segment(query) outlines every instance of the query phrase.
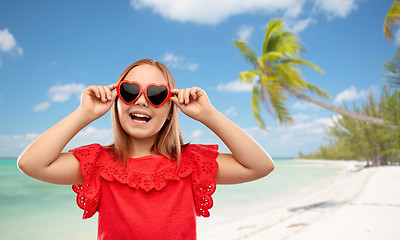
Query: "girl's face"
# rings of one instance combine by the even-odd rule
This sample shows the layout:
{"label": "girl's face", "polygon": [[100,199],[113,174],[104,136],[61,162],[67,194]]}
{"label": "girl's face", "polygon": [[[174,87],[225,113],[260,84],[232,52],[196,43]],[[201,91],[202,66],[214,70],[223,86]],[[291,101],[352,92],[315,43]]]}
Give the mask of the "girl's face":
{"label": "girl's face", "polygon": [[[155,140],[159,132],[164,124],[170,113],[171,102],[169,101],[163,105],[157,108],[152,106],[147,100],[144,94],[141,94],[137,101],[129,105],[118,99],[117,103],[119,120],[121,125],[124,130],[131,138],[138,139],[144,139]],[[144,64],[132,68],[125,77],[124,80],[139,82],[144,89],[149,83],[162,84],[168,84],[161,70],[154,66]]]}

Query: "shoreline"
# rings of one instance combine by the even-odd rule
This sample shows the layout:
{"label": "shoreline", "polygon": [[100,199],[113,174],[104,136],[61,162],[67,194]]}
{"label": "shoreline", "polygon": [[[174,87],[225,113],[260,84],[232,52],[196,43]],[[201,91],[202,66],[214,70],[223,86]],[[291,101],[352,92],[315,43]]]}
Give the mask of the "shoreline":
{"label": "shoreline", "polygon": [[[259,202],[251,206],[242,206],[227,216],[218,215],[209,219],[198,219],[198,240],[228,239],[370,239],[372,233],[365,230],[364,225],[371,229],[371,222],[366,223],[365,221],[374,221],[375,215],[368,215],[369,206],[383,206],[394,217],[398,218],[400,214],[400,193],[394,193],[400,184],[400,167],[394,166],[359,168],[354,168],[354,163],[361,162],[338,161],[331,161],[336,164],[343,164],[343,171],[337,174],[290,193],[278,196],[266,202]],[[380,223],[375,231],[385,235],[384,239],[396,239],[400,233],[400,230],[395,230],[395,220],[389,221],[382,219],[377,219]],[[343,222],[351,220],[348,224],[346,231],[340,231],[339,227]],[[351,214],[355,205],[360,208],[357,215]],[[381,199],[374,198],[374,192],[381,188],[379,195]],[[387,227],[384,226],[394,226],[391,232],[387,233]],[[358,227],[353,231],[351,226],[356,223]],[[378,216],[382,209],[376,208]],[[319,161],[317,160],[295,160],[299,161]],[[394,182],[392,176],[399,176]],[[349,230],[354,236],[348,237]],[[322,160],[325,165],[327,160]],[[367,192],[370,195],[364,196]],[[394,197],[390,197],[393,192]]]}

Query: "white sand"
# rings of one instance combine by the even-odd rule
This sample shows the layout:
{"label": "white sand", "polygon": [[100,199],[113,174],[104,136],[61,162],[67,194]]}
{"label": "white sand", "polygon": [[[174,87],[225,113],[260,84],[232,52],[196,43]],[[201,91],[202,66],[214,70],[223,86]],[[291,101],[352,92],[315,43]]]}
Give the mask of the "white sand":
{"label": "white sand", "polygon": [[235,239],[286,239],[292,240],[305,239],[387,239],[400,239],[400,229],[398,225],[400,218],[400,167],[396,166],[386,167],[368,168],[360,171],[343,173],[297,192],[271,201],[267,203],[261,203],[247,208],[239,209],[229,217],[215,217],[208,220],[199,219],[198,240],[222,239],[226,240]]}

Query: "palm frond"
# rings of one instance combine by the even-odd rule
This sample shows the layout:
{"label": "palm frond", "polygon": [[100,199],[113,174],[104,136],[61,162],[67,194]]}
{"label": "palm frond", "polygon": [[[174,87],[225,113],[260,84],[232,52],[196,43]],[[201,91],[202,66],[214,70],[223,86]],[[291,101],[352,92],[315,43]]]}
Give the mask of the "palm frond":
{"label": "palm frond", "polygon": [[260,74],[260,70],[254,70],[250,71],[243,71],[239,73],[239,77],[240,81],[247,83],[253,83],[255,78],[256,78],[256,76]]}
{"label": "palm frond", "polygon": [[383,29],[383,31],[384,35],[389,42],[393,42],[393,37],[394,39],[393,32],[393,25],[396,24],[400,26],[400,2],[396,0],[392,5],[387,14],[385,18]]}
{"label": "palm frond", "polygon": [[240,54],[245,57],[246,60],[252,64],[255,69],[257,68],[257,60],[255,52],[250,48],[248,47],[246,42],[242,41],[240,41],[234,40],[234,45],[240,49]]}
{"label": "palm frond", "polygon": [[305,87],[301,84],[298,83],[297,80],[302,78],[301,72],[296,68],[285,65],[279,64],[274,66],[273,65],[273,69],[274,75],[279,76],[279,81],[291,87],[296,89],[298,88],[302,88],[302,90],[305,90]]}
{"label": "palm frond", "polygon": [[263,54],[261,58],[261,59],[263,63],[277,61],[279,59],[285,58],[285,55],[279,52],[268,52],[264,54]]}
{"label": "palm frond", "polygon": [[260,92],[258,87],[256,86],[254,86],[252,91],[251,100],[252,111],[256,121],[260,128],[261,128],[264,130],[266,130],[266,125],[261,116],[260,109]]}
{"label": "palm frond", "polygon": [[292,122],[293,120],[290,113],[288,109],[286,108],[285,103],[285,102],[289,100],[284,96],[283,92],[280,87],[279,84],[275,83],[268,82],[268,84],[263,85],[267,91],[269,97],[269,101],[275,112],[280,124],[287,124]]}
{"label": "palm frond", "polygon": [[304,66],[308,66],[321,73],[324,73],[324,70],[312,63],[306,60],[295,58],[287,58],[281,61],[282,64],[294,65]]}
{"label": "palm frond", "polygon": [[323,98],[327,99],[331,99],[331,98],[327,92],[308,82],[304,80],[299,69],[292,67],[288,67],[288,65],[278,65],[274,67],[276,68],[276,74],[280,76],[280,80],[286,85],[292,89],[296,91],[299,91],[305,93],[309,92],[313,94],[315,94]]}
{"label": "palm frond", "polygon": [[387,73],[383,75],[387,80],[389,84],[393,87],[400,88],[400,68],[399,64],[400,60],[400,56],[399,58],[395,58],[393,61],[386,61],[386,63],[382,64],[382,66],[387,72]]}
{"label": "palm frond", "polygon": [[297,57],[303,49],[303,47],[300,43],[296,36],[294,35],[290,32],[286,31],[282,31],[279,35],[279,36],[278,40],[279,44],[276,49],[276,51],[280,52],[290,57]]}
{"label": "palm frond", "polygon": [[275,32],[280,32],[283,27],[283,21],[281,18],[280,20],[276,19],[271,19],[269,22],[268,26],[267,26],[265,35],[262,48],[262,54],[264,54],[268,52],[273,51],[274,47],[275,45],[276,47],[276,36],[274,37],[272,36],[276,35]]}
{"label": "palm frond", "polygon": [[327,99],[331,99],[330,95],[324,90],[319,88],[316,86],[312,84],[307,82],[300,79],[298,80],[301,82],[303,82],[306,87],[308,91],[319,96],[320,97]]}

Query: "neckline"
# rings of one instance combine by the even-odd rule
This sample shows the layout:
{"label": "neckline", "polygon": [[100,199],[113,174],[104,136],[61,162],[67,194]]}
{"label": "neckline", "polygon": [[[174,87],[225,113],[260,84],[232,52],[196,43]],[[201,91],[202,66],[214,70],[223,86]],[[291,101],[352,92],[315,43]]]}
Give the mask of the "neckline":
{"label": "neckline", "polygon": [[158,154],[151,154],[147,155],[138,157],[131,157],[130,156],[129,161],[134,160],[132,161],[139,160],[144,160],[158,158],[166,158],[162,155]]}

